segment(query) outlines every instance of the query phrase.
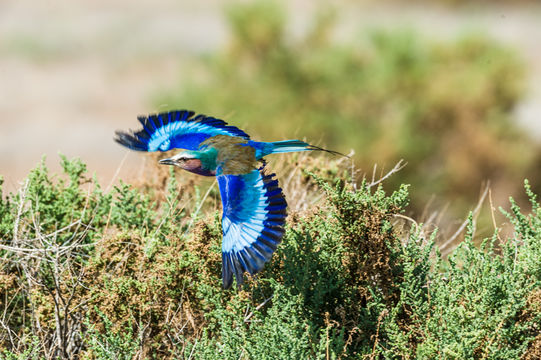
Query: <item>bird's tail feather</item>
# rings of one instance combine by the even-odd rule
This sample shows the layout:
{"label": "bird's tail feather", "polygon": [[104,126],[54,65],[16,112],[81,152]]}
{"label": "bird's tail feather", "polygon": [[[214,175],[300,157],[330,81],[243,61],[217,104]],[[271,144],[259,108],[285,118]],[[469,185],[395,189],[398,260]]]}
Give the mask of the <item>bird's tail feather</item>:
{"label": "bird's tail feather", "polygon": [[272,154],[281,153],[295,152],[304,151],[324,151],[333,154],[347,157],[347,155],[334,151],[325,149],[314,145],[309,144],[303,141],[297,140],[287,140],[283,141],[272,142],[273,147]]}

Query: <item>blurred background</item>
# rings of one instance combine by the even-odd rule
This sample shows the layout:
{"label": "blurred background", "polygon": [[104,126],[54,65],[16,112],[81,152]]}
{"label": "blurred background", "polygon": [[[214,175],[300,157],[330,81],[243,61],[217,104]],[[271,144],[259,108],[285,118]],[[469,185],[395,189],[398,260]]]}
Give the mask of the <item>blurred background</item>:
{"label": "blurred background", "polygon": [[509,195],[523,199],[523,178],[528,178],[538,194],[541,187],[541,1],[418,1],[414,2],[350,1],[258,1],[228,2],[215,0],[193,1],[154,0],[134,1],[3,0],[0,4],[0,168],[6,191],[15,191],[26,174],[46,155],[51,169],[58,169],[58,153],[82,158],[105,187],[115,179],[141,176],[142,154],[129,152],[112,141],[115,129],[139,128],[135,116],[179,107],[219,117],[247,131],[255,140],[303,139],[342,152],[355,151],[354,162],[361,172],[371,174],[375,163],[379,172],[389,170],[402,158],[409,164],[387,182],[386,188],[392,190],[400,183],[412,184],[411,216],[421,218],[436,209],[448,219],[464,218],[474,206],[488,181],[493,208],[507,203]]}

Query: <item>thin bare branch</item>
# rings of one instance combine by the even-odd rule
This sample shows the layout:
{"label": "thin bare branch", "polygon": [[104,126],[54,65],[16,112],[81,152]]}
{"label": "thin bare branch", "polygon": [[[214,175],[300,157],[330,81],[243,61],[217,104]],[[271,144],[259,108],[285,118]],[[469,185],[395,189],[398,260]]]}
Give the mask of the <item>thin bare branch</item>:
{"label": "thin bare branch", "polygon": [[[442,251],[455,241],[458,237],[464,230],[468,224],[468,220],[466,219],[452,236],[448,239],[440,246],[440,250]],[[475,220],[479,213],[481,209],[483,203],[489,192],[491,184],[487,183],[483,192],[473,212],[474,220]],[[450,250],[446,251],[447,254]]]}
{"label": "thin bare branch", "polygon": [[13,234],[14,238],[14,242],[17,243],[18,239],[19,230],[19,226],[26,198],[26,194],[28,189],[29,181],[27,178],[23,186],[20,191],[19,205],[17,213],[17,216],[15,220]]}
{"label": "thin bare branch", "polygon": [[407,164],[402,158],[388,173],[381,177],[377,180],[375,180],[375,176],[377,165],[374,165],[374,166],[372,177],[372,181],[366,187],[370,188],[379,184],[384,181],[391,176],[399,171],[404,168]]}
{"label": "thin bare branch", "polygon": [[272,299],[273,295],[270,296],[270,297],[266,299],[253,310],[255,311],[250,312],[246,317],[245,315],[244,322],[246,323],[250,321],[251,317],[253,317],[254,313],[259,310],[264,306]]}

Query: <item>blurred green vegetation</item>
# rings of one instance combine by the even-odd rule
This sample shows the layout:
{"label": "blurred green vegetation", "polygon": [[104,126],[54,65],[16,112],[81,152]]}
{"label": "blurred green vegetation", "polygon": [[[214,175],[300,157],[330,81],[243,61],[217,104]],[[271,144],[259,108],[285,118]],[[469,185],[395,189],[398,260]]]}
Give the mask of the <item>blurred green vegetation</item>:
{"label": "blurred green vegetation", "polygon": [[[535,0],[441,0],[436,2],[446,5],[457,5],[462,6],[481,5],[488,6],[500,5],[510,6],[508,5],[517,6],[522,6],[530,4],[534,4],[539,3]],[[418,3],[423,3],[423,0],[419,0]]]}
{"label": "blurred green vegetation", "polygon": [[444,260],[433,243],[436,235],[403,214],[409,202],[408,185],[403,185],[391,192],[365,181],[356,188],[343,165],[321,159],[305,158],[299,165],[308,170],[296,194],[312,193],[325,195],[320,201],[311,202],[305,211],[290,213],[283,242],[261,273],[247,281],[240,289],[221,290],[221,225],[212,190],[205,198],[189,178],[170,172],[165,183],[158,169],[138,187],[122,184],[107,192],[87,175],[81,161],[62,159],[63,176],[51,175],[42,164],[32,171],[18,194],[1,195],[0,214],[9,219],[0,225],[0,359],[244,359],[436,359],[538,359],[541,354],[541,207],[527,182],[525,189],[531,201],[531,211],[521,210],[512,199],[507,217],[514,227],[513,236],[502,240],[499,229],[479,247],[474,246],[475,223],[470,216],[464,242]]}
{"label": "blurred green vegetation", "polygon": [[475,201],[484,182],[490,180],[497,205],[506,200],[497,194],[521,196],[518,185],[526,176],[535,179],[531,186],[539,190],[538,176],[533,176],[541,158],[539,149],[516,124],[514,111],[524,92],[525,67],[520,58],[510,49],[484,36],[476,34],[466,35],[455,40],[435,41],[405,29],[386,31],[373,30],[348,41],[335,41],[334,29],[340,14],[330,9],[320,10],[303,36],[293,36],[289,30],[289,21],[285,10],[277,2],[256,2],[230,7],[227,12],[231,31],[231,42],[225,50],[205,56],[190,67],[178,89],[157,95],[155,103],[215,115],[243,128],[256,139],[269,140],[305,138],[310,142],[346,153],[354,148],[356,165],[369,175],[375,163],[388,170],[402,158],[409,164],[390,184],[408,183],[413,185],[412,197],[415,211],[420,212],[435,194],[435,209],[450,205],[451,217],[463,217]]}

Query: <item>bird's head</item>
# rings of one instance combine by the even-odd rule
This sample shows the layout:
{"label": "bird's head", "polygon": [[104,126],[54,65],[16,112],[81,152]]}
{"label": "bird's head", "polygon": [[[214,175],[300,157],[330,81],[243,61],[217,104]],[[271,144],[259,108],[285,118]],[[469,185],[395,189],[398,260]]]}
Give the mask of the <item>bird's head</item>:
{"label": "bird's head", "polygon": [[185,170],[192,171],[200,169],[202,164],[201,161],[195,153],[188,151],[184,151],[170,158],[159,160],[160,164],[177,166]]}

